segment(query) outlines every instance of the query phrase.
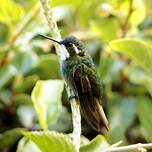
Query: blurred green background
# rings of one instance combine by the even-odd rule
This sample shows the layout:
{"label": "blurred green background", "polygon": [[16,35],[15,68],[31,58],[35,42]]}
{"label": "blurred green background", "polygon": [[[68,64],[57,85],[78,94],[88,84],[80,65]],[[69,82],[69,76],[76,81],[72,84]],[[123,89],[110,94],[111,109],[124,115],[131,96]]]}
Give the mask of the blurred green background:
{"label": "blurred green background", "polygon": [[[99,76],[105,87],[107,98],[107,113],[110,126],[110,130],[105,138],[109,144],[122,140],[127,144],[142,142],[152,142],[152,50],[151,46],[152,38],[152,1],[150,0],[58,0],[52,0],[51,4],[53,7],[53,17],[57,23],[63,38],[69,35],[74,35],[84,42],[89,53],[93,58],[96,65]],[[33,105],[31,97],[31,93],[35,85],[38,80],[49,80],[62,79],[60,72],[59,61],[52,43],[39,37],[38,34],[43,34],[50,35],[49,29],[40,4],[39,0],[0,0],[0,151],[5,152],[14,152],[22,135],[20,131],[25,129],[30,130],[40,130],[40,125],[37,113]],[[49,108],[47,112],[51,111],[54,115],[48,118],[48,126],[50,130],[54,130],[65,133],[71,133],[72,129],[71,110],[65,90],[61,89],[62,97],[62,108],[61,101],[57,101],[58,104],[52,104]],[[89,139],[93,139],[97,134],[87,125],[82,116],[82,134]],[[51,96],[51,99],[58,98]],[[122,39],[117,41],[120,37]]]}

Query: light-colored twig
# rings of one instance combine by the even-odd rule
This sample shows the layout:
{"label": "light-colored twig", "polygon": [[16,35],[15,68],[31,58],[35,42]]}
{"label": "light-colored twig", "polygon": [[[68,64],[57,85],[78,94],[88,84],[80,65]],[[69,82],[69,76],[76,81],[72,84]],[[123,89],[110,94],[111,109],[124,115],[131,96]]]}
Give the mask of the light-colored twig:
{"label": "light-colored twig", "polygon": [[7,51],[8,50],[12,49],[11,48],[14,44],[14,43],[17,39],[23,32],[30,24],[36,17],[40,10],[40,6],[38,3],[31,12],[30,10],[30,13],[24,18],[23,22],[22,22],[19,24],[11,38],[9,39]]}
{"label": "light-colored twig", "polygon": [[148,143],[142,144],[144,143],[137,143],[139,144],[135,144],[126,146],[115,147],[111,147],[111,146],[107,148],[103,151],[101,152],[120,152],[135,151],[140,151],[138,152],[142,151],[146,151],[146,149],[152,149],[152,143]]}
{"label": "light-colored twig", "polygon": [[118,147],[121,143],[122,145],[122,140],[121,140],[116,143],[108,147],[107,149],[110,148]]}
{"label": "light-colored twig", "polygon": [[31,11],[24,17],[23,21],[19,23],[15,29],[13,29],[13,33],[9,35],[11,36],[9,38],[6,46],[4,46],[4,52],[5,54],[4,53],[5,57],[0,61],[0,66],[4,64],[9,62],[10,63],[13,58],[10,58],[10,50],[13,48],[15,43],[18,38],[27,28],[33,21],[36,17],[40,10],[40,6],[37,4],[32,11]]}
{"label": "light-colored twig", "polygon": [[122,27],[122,36],[120,37],[125,37],[127,33],[128,28],[129,20],[132,14],[133,10],[133,0],[130,0],[129,3],[129,7],[128,14],[124,22],[121,27]]}
{"label": "light-colored twig", "polygon": [[66,89],[67,87],[67,92],[69,97],[70,97],[70,102],[71,106],[72,113],[73,125],[73,142],[76,148],[77,152],[79,152],[80,146],[81,129],[81,120],[80,109],[79,104],[78,100],[77,102],[75,98],[71,98],[72,97],[74,97],[74,93],[73,92],[70,88],[70,87],[67,86]]}
{"label": "light-colored twig", "polygon": [[[52,10],[50,6],[49,7],[50,0],[40,0],[42,5],[44,14],[46,18],[47,22],[50,32],[50,33],[52,36],[53,37],[58,40],[61,40],[61,35],[56,23],[52,16]],[[62,49],[60,45],[56,43],[55,46],[57,55],[60,57],[61,53],[63,53]]]}
{"label": "light-colored twig", "polygon": [[70,102],[72,111],[73,125],[73,142],[75,145],[78,152],[80,147],[80,142],[81,128],[81,118],[79,105],[78,100],[76,103],[75,99],[71,99]]}
{"label": "light-colored twig", "polygon": [[[81,118],[79,106],[79,102],[78,102],[73,98],[71,98],[70,101],[72,111],[73,127],[73,142],[77,150],[77,152],[79,152],[80,144],[81,127]],[[50,0],[40,0],[40,1],[42,5],[45,16],[50,30],[50,32],[53,38],[58,39],[56,40],[61,40],[61,37],[60,32],[55,21],[54,20],[52,16],[52,10],[49,5]],[[66,56],[65,52],[61,46],[57,44],[55,44],[56,51],[57,55],[61,58],[61,56]],[[72,95],[72,93],[68,87],[67,88],[67,92],[69,97],[73,96]]]}

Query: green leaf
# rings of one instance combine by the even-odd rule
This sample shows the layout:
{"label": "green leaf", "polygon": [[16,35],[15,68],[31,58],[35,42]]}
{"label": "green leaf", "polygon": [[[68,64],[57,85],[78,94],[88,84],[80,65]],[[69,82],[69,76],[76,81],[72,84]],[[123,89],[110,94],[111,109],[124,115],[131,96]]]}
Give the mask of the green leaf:
{"label": "green leaf", "polygon": [[17,54],[16,55],[13,61],[13,65],[15,66],[18,71],[18,73],[25,74],[26,74],[35,67],[37,66],[38,62],[38,56],[36,55],[37,54],[31,51],[28,52],[20,52]]}
{"label": "green leaf", "polygon": [[99,135],[96,137],[90,142],[89,143],[82,146],[81,145],[80,152],[100,152],[106,147],[109,145],[105,139],[102,135]]}
{"label": "green leaf", "polygon": [[34,125],[34,120],[36,119],[34,119],[36,115],[34,107],[30,105],[23,105],[19,107],[18,108],[16,111],[18,118],[20,121],[20,122],[22,125],[23,126],[26,128],[32,128]]}
{"label": "green leaf", "polygon": [[75,1],[71,0],[55,0],[57,1],[52,1],[51,4],[51,6],[60,6],[67,5],[78,6],[83,2],[80,0]]}
{"label": "green leaf", "polygon": [[36,84],[32,92],[32,100],[34,104],[35,108],[38,113],[40,124],[42,129],[47,129],[47,124],[54,124],[57,120],[60,114],[61,110],[61,101],[62,93],[64,86],[64,82],[61,80],[51,80],[43,81],[39,80]]}
{"label": "green leaf", "polygon": [[[90,141],[89,139],[82,135],[81,136],[80,141],[80,145],[81,147],[88,144]],[[73,137],[72,133],[71,135],[71,139]]]}
{"label": "green leaf", "polygon": [[0,152],[4,147],[8,147],[6,148],[11,147],[12,147],[22,135],[21,132],[21,131],[25,130],[20,128],[14,128],[16,129],[9,130],[5,132],[0,134]]}
{"label": "green leaf", "polygon": [[149,65],[152,65],[152,49],[149,45],[144,43],[143,41],[131,39],[119,39],[117,40],[111,41],[110,44],[111,48],[115,51],[122,53],[125,55],[127,55],[129,57],[140,66],[147,72],[152,76],[152,66]]}
{"label": "green leaf", "polygon": [[32,105],[31,95],[30,97],[30,95],[23,93],[22,93],[15,95],[13,98],[13,103],[16,108],[21,106],[22,105]]}
{"label": "green leaf", "polygon": [[72,118],[71,114],[68,109],[64,106],[62,106],[61,114],[60,115],[58,121],[54,124],[50,126],[48,126],[49,130],[55,130],[59,132],[69,132],[69,130],[72,130],[72,122],[71,118]]}
{"label": "green leaf", "polygon": [[[133,0],[132,4],[132,8],[133,10],[129,19],[129,23],[130,22],[132,26],[136,26],[143,21],[146,15],[146,10],[145,5],[143,0]],[[130,0],[126,0],[122,1],[122,2],[120,6],[120,9],[119,14],[120,12],[122,16],[127,16],[129,12],[130,2]]]}
{"label": "green leaf", "polygon": [[31,140],[30,142],[27,138],[23,137],[19,142],[18,144],[17,151],[15,152],[30,152],[28,151],[33,152],[41,152],[40,149],[35,145],[37,144],[34,144]]}
{"label": "green leaf", "polygon": [[23,18],[25,13],[23,8],[22,7],[22,6],[17,3],[14,2],[16,1],[10,0],[1,0],[0,3],[1,1],[0,10],[1,10],[0,17],[0,22],[2,22],[12,26],[13,25],[17,23]]}
{"label": "green leaf", "polygon": [[[140,68],[136,66],[130,66],[128,69],[128,77],[130,81],[131,82],[135,84],[136,85],[141,85],[143,89],[143,91],[146,91],[146,89],[148,90],[151,95],[152,95],[152,80],[151,76],[147,75],[145,71],[144,71]],[[140,74],[140,78],[139,76]]]}
{"label": "green leaf", "polygon": [[40,149],[43,152],[50,152],[50,150],[54,152],[76,152],[76,150],[72,142],[66,135],[51,131],[42,131],[38,132],[34,131],[36,132],[23,132],[24,136],[25,136],[29,139],[33,141]]}
{"label": "green leaf", "polygon": [[12,95],[12,92],[8,89],[4,88],[6,89],[0,89],[0,99],[3,104],[7,106],[10,104],[10,100]]}
{"label": "green leaf", "polygon": [[39,79],[39,76],[35,75],[31,75],[27,77],[26,77],[21,80],[18,81],[20,82],[16,82],[15,80],[14,87],[13,89],[15,90],[15,92],[19,93],[23,93],[27,92],[27,93],[31,92],[31,91],[35,84]]}
{"label": "green leaf", "polygon": [[21,5],[23,6],[21,7],[25,7],[23,8],[27,11],[25,12],[32,10],[30,9],[34,9],[32,8],[36,5],[37,1],[38,0],[33,0],[27,1],[17,0],[16,2],[20,4]]}
{"label": "green leaf", "polygon": [[[8,26],[6,24],[0,23],[0,30],[1,28],[0,33],[0,45],[5,43],[8,35],[9,35],[9,31],[10,33]],[[4,49],[2,52],[0,51],[1,54],[3,52],[4,54]],[[1,55],[0,54],[0,56],[1,56]]]}
{"label": "green leaf", "polygon": [[44,55],[40,56],[38,67],[31,72],[38,75],[39,75],[41,79],[57,79],[61,77],[60,74],[59,61],[57,56],[53,54],[48,54],[50,55]]}
{"label": "green leaf", "polygon": [[80,23],[82,23],[82,25],[87,25],[88,28],[90,21],[91,20],[95,18],[95,8],[96,8],[99,1],[98,0],[84,1],[81,0],[81,2],[79,6],[77,8],[76,12],[77,16],[79,16]]}
{"label": "green leaf", "polygon": [[151,28],[152,24],[152,17],[151,16],[147,18],[137,27],[141,30],[142,30],[146,29]]}
{"label": "green leaf", "polygon": [[110,83],[111,85],[112,81],[116,82],[116,81],[120,80],[120,74],[121,70],[125,67],[125,63],[124,61],[119,59],[115,60],[112,59],[111,56],[108,56],[104,57],[100,59],[100,63],[98,69],[99,76],[103,79],[103,81],[105,84]]}
{"label": "green leaf", "polygon": [[116,38],[117,36],[118,26],[118,22],[117,18],[113,17],[106,17],[104,18],[100,18],[99,20],[91,22],[91,24],[92,30],[98,34],[99,34],[99,35],[102,40],[107,42]]}
{"label": "green leaf", "polygon": [[146,132],[149,139],[152,141],[152,127],[151,129],[152,119],[151,111],[152,105],[152,100],[151,100],[146,97],[139,97],[138,99],[137,110],[139,117],[140,121]]}
{"label": "green leaf", "polygon": [[3,66],[0,70],[0,88],[1,88],[10,81],[17,72],[15,67],[11,65],[7,65]]}
{"label": "green leaf", "polygon": [[110,130],[107,135],[107,138],[106,138],[110,143],[114,143],[118,141],[119,140],[125,140],[125,131],[129,126],[131,124],[135,117],[136,111],[136,99],[132,97],[124,98],[123,99],[119,96],[114,96],[114,98],[110,105],[109,106],[109,121],[110,127],[109,125]]}

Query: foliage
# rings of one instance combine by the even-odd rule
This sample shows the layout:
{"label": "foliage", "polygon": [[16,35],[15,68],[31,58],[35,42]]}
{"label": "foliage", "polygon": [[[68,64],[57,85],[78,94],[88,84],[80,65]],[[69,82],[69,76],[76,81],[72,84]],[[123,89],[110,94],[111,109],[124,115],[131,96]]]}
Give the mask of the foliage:
{"label": "foliage", "polygon": [[38,80],[33,90],[32,95],[32,100],[34,104],[35,108],[37,111],[39,118],[40,124],[42,129],[47,129],[47,123],[49,126],[51,122],[52,125],[57,119],[58,118],[61,111],[61,97],[64,85],[63,81],[61,80],[52,80],[44,81]]}
{"label": "foliage", "polygon": [[144,44],[141,40],[141,42],[136,40],[130,39],[132,40],[127,40],[119,39],[121,40],[116,40],[111,42],[110,44],[111,44],[112,49],[123,53],[129,57],[140,66],[150,75],[152,76],[152,67],[147,65],[151,64],[150,65],[152,64],[152,49],[150,45],[148,45]]}
{"label": "foliage", "polygon": [[[110,126],[110,131],[104,137],[94,132],[82,118],[82,132],[85,137],[82,140],[80,151],[85,152],[100,151],[105,147],[118,141],[123,140],[125,144],[141,142],[148,142],[152,141],[152,132],[151,128],[152,120],[151,110],[152,102],[152,50],[151,46],[152,38],[152,27],[151,8],[152,4],[150,0],[101,0],[103,1],[95,0],[86,1],[80,0],[75,1],[69,0],[52,0],[50,4],[53,8],[53,16],[57,22],[63,38],[71,34],[75,35],[84,42],[89,53],[92,56],[97,68],[97,71],[101,80],[104,84],[107,97],[107,113]],[[38,34],[44,34],[49,35],[49,33],[45,18],[39,4],[39,0],[32,0],[28,1],[20,0],[1,0],[0,11],[0,142],[0,151],[11,152],[11,151],[24,152],[30,151],[37,152],[50,150],[50,144],[55,150],[74,151],[75,148],[68,133],[72,132],[71,112],[60,70],[60,64],[53,45],[50,41],[40,38]],[[36,132],[22,132],[26,129],[31,130],[36,130]],[[45,129],[45,131],[38,131],[41,129]],[[23,134],[27,137],[22,138]]]}
{"label": "foliage", "polygon": [[62,152],[66,151],[67,152],[72,152],[70,151],[76,152],[76,150],[71,140],[66,136],[65,135],[54,132],[45,131],[43,132],[34,132],[28,133],[30,132],[24,132],[23,134],[34,142],[39,147],[41,151],[45,152],[49,152],[50,150],[50,149],[55,152],[61,151]]}

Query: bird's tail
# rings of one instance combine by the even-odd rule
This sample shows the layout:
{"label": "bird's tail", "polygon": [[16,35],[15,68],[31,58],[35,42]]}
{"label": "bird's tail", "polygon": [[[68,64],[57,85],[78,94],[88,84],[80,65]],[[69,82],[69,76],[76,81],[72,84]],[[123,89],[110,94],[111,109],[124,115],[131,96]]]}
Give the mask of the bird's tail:
{"label": "bird's tail", "polygon": [[80,102],[80,106],[82,111],[84,115],[84,117],[93,129],[102,134],[106,133],[107,130],[108,132],[108,122],[102,107],[100,104],[100,100],[94,96],[92,90],[93,90],[90,82],[91,78],[89,81],[88,75],[84,74],[83,71],[82,72],[80,68],[74,71],[74,73],[73,78],[74,76],[74,85],[76,89],[75,89],[78,94],[78,95]]}
{"label": "bird's tail", "polygon": [[80,106],[82,111],[84,115],[84,117],[86,120],[90,125],[93,129],[102,134],[104,134],[109,130],[108,125],[108,121],[106,117],[103,109],[101,105],[100,106],[100,101],[96,98],[93,99],[93,101],[88,100],[88,96],[84,95],[85,96],[81,96],[80,102]]}

